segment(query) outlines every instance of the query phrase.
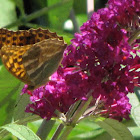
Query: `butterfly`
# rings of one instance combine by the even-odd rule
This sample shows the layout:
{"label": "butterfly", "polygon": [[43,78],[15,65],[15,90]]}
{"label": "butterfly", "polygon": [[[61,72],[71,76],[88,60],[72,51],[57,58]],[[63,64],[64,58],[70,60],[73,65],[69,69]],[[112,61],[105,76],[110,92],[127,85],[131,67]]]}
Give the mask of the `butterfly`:
{"label": "butterfly", "polygon": [[64,51],[67,45],[64,41],[63,37],[59,37],[56,33],[51,32],[48,30],[44,30],[40,28],[36,29],[24,30],[14,31],[10,31],[6,29],[0,29],[0,55],[3,63],[8,71],[17,78],[28,85],[28,90],[32,90],[48,82],[49,81],[49,77],[56,71],[61,61],[63,54]]}

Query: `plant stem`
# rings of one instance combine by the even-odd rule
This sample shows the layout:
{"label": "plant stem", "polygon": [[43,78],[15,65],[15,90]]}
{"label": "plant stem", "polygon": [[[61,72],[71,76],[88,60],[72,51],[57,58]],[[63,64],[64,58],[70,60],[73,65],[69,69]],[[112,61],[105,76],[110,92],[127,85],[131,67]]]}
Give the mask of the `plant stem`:
{"label": "plant stem", "polygon": [[46,138],[54,125],[55,124],[55,120],[50,120],[48,121],[44,119],[42,122],[42,123],[38,130],[36,134],[40,137],[41,140],[46,140]]}
{"label": "plant stem", "polygon": [[38,24],[28,23],[30,22],[23,24],[27,27],[36,29],[39,28],[46,28],[46,26],[43,26]]}
{"label": "plant stem", "polygon": [[85,101],[82,101],[82,102],[73,116],[71,120],[71,121],[70,125],[66,126],[65,130],[64,131],[60,137],[59,140],[66,140],[67,137],[72,130],[75,126],[78,120],[83,114],[89,105],[92,99],[91,92],[92,94],[92,90],[88,93],[87,98],[89,100]]}
{"label": "plant stem", "polygon": [[23,25],[28,22],[32,20],[45,14],[50,10],[55,9],[53,8],[57,8],[61,6],[62,6],[67,3],[71,1],[69,0],[64,0],[62,1],[57,3],[49,7],[45,7],[40,10],[37,11],[29,15],[25,15],[19,18],[19,19],[12,23],[1,28],[11,28],[11,27]]}
{"label": "plant stem", "polygon": [[[79,105],[81,101],[80,100],[78,101],[72,105],[66,115],[67,120],[69,120],[69,119],[73,114]],[[60,124],[58,127],[51,140],[56,140],[59,136],[64,127],[64,124]]]}
{"label": "plant stem", "polygon": [[80,32],[80,29],[79,29],[77,21],[75,15],[74,9],[72,8],[70,13],[70,17],[73,23],[74,27],[74,32]]}
{"label": "plant stem", "polygon": [[78,101],[71,106],[70,109],[66,115],[67,120],[71,119],[69,118],[72,117],[72,116],[77,109],[81,102],[81,100]]}
{"label": "plant stem", "polygon": [[136,38],[140,35],[140,28],[136,30],[130,38],[129,37],[128,43],[131,45]]}
{"label": "plant stem", "polygon": [[64,127],[65,126],[61,123],[58,127],[51,140],[57,140],[57,139]]}

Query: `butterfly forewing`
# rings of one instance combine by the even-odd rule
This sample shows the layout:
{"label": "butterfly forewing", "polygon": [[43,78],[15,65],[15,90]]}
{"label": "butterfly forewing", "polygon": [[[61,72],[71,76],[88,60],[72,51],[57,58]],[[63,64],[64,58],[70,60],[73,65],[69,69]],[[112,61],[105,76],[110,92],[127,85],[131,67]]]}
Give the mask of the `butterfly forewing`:
{"label": "butterfly forewing", "polygon": [[48,81],[48,77],[52,75],[56,69],[57,69],[62,57],[65,47],[66,49],[66,45],[64,42],[62,37],[57,36],[57,34],[53,33],[48,30],[43,30],[41,28],[37,29],[31,29],[27,31],[15,31],[17,32],[6,30],[8,29],[0,29],[0,53],[2,60],[2,61],[9,72],[11,73],[16,77],[25,83],[29,85],[29,89],[33,89],[41,85],[46,83]]}

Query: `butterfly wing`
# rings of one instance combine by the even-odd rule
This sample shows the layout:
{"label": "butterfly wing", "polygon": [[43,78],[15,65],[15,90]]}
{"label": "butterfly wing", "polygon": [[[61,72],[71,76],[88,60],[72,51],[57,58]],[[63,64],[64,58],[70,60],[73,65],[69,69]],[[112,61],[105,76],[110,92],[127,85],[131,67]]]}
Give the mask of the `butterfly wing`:
{"label": "butterfly wing", "polygon": [[28,84],[30,84],[30,81],[28,77],[27,76],[26,71],[23,65],[22,59],[22,55],[31,47],[31,45],[23,46],[25,47],[17,46],[11,45],[13,46],[3,46],[1,50],[1,58],[3,63],[8,71],[17,78],[24,82]]}
{"label": "butterfly wing", "polygon": [[24,67],[27,72],[28,77],[30,78],[33,84],[32,86],[36,88],[37,87],[46,83],[47,82],[49,77],[55,72],[59,65],[63,55],[64,50],[66,47],[66,45],[63,40],[59,40],[58,38],[53,38],[55,39],[50,39],[44,40],[35,44],[28,50],[26,52],[23,56],[23,63]]}
{"label": "butterfly wing", "polygon": [[63,40],[63,37],[61,37],[57,36],[57,34],[46,29],[47,30],[40,29],[42,28],[34,29],[26,30],[12,31],[2,28],[0,30],[0,49],[4,46],[13,46],[11,45],[20,46],[31,45],[32,43],[32,45],[45,39],[54,38],[58,38],[59,40]]}
{"label": "butterfly wing", "polygon": [[14,75],[17,78],[29,85],[29,89],[37,87],[47,82],[48,81],[48,77],[57,69],[63,54],[63,52],[66,47],[66,45],[63,40],[63,37],[59,37],[56,33],[51,32],[48,30],[43,30],[40,28],[38,29],[31,29],[27,31],[15,31],[17,32],[6,30],[8,29],[0,29],[0,56],[2,59],[3,64],[4,64],[8,71]]}

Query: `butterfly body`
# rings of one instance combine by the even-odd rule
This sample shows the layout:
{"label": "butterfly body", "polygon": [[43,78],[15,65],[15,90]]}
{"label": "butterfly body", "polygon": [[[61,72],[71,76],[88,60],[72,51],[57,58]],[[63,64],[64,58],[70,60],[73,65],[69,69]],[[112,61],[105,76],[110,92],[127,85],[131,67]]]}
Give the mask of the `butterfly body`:
{"label": "butterfly body", "polygon": [[[62,37],[57,37],[56,33],[52,33],[47,30],[38,29],[36,30],[30,29],[32,30],[26,31],[16,31],[18,32],[9,31],[6,29],[0,30],[0,35],[1,43],[0,41],[1,53],[1,58],[3,63],[8,71],[13,74],[16,78],[20,79],[24,83],[28,84],[28,89],[32,90],[44,84],[49,81],[49,77],[55,72],[59,65],[61,61],[63,54],[65,47],[66,49],[66,45],[64,42]],[[11,39],[4,38],[7,36],[11,37],[9,38]]]}

